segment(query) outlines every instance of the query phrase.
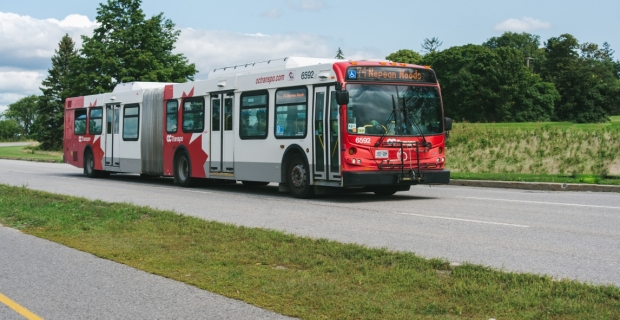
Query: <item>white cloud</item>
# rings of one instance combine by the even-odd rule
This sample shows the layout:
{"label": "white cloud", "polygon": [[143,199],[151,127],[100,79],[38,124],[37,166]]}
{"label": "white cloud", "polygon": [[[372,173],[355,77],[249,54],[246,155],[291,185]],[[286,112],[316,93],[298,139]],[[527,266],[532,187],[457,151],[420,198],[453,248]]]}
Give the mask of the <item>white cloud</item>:
{"label": "white cloud", "polygon": [[43,79],[47,76],[47,71],[41,70],[36,71],[16,70],[12,70],[4,68],[0,68],[0,114],[6,109],[8,105],[13,103],[22,98],[29,95],[39,95],[41,93],[39,88]]}
{"label": "white cloud", "polygon": [[325,6],[325,2],[322,0],[298,0],[296,1],[287,1],[288,5],[291,9],[306,11],[321,11]]}
{"label": "white cloud", "polygon": [[495,30],[498,31],[526,32],[542,29],[550,29],[552,25],[548,22],[541,21],[541,20],[528,17],[525,17],[521,19],[516,19],[512,18],[502,22],[495,26]]}
{"label": "white cloud", "polygon": [[65,34],[69,34],[76,43],[77,47],[81,46],[81,40],[80,35],[90,35],[96,24],[90,21],[87,17],[79,15],[71,15],[60,21],[53,19],[42,20],[10,13],[0,12],[0,62],[0,66],[7,66],[27,68],[42,68],[47,67],[50,63],[50,59],[57,48],[59,42]]}
{"label": "white cloud", "polygon": [[274,19],[280,18],[282,14],[281,13],[277,8],[276,8],[269,10],[260,14],[260,16],[265,18]]}
{"label": "white cloud", "polygon": [[54,19],[47,19],[47,21],[57,24],[62,27],[67,28],[84,28],[89,29],[94,28],[99,24],[95,21],[91,21],[88,17],[82,15],[76,14],[71,14],[61,21]]}
{"label": "white cloud", "polygon": [[176,52],[182,52],[191,62],[195,62],[200,73],[196,76],[203,79],[211,69],[216,68],[291,56],[304,56],[330,58],[336,53],[329,45],[330,38],[306,33],[298,33],[267,35],[259,33],[255,34],[242,34],[222,31],[183,29],[176,46]]}
{"label": "white cloud", "polygon": [[47,73],[43,71],[7,70],[3,68],[0,68],[0,93],[13,92],[18,92],[22,94],[34,93],[38,91],[42,81],[45,77]]}

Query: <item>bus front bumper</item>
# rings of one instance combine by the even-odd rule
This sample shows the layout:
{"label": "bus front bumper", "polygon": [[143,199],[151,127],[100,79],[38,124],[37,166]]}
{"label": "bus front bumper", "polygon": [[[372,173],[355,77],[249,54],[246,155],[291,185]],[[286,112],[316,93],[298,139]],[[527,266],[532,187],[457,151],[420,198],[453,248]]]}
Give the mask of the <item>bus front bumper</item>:
{"label": "bus front bumper", "polygon": [[450,171],[446,170],[407,171],[403,172],[390,170],[390,171],[382,170],[384,171],[345,172],[342,175],[344,187],[380,186],[410,185],[425,184],[431,185],[448,184],[450,181]]}

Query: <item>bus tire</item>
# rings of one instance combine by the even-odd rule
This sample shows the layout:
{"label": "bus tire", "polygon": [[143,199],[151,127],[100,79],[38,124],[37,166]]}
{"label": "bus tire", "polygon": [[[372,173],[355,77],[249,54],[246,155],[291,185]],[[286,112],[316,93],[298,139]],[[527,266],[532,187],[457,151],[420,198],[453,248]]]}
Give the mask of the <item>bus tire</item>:
{"label": "bus tire", "polygon": [[191,165],[187,153],[183,152],[177,155],[175,162],[175,169],[174,171],[175,179],[179,184],[180,186],[185,187],[192,187],[194,183],[193,179],[194,180],[191,176]]}
{"label": "bus tire", "polygon": [[287,184],[291,194],[294,197],[303,199],[313,197],[313,187],[314,186],[310,185],[309,172],[307,165],[305,164],[304,157],[299,154],[294,154],[290,159],[288,163],[287,176]]}
{"label": "bus tire", "polygon": [[242,183],[244,186],[253,187],[260,187],[265,186],[269,184],[269,182],[251,181],[242,181]]}
{"label": "bus tire", "polygon": [[375,195],[380,196],[389,196],[393,195],[398,191],[394,188],[385,188],[383,189],[378,189],[374,191]]}
{"label": "bus tire", "polygon": [[94,169],[94,157],[91,150],[87,150],[84,155],[84,174],[89,178],[95,178],[100,177],[100,172]]}

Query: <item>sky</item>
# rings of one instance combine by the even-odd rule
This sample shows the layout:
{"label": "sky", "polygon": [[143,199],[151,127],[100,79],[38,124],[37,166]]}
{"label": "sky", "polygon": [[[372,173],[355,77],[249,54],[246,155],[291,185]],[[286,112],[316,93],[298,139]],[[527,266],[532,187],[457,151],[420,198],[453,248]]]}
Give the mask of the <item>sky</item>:
{"label": "sky", "polygon": [[[601,45],[607,41],[616,52],[615,59],[620,59],[620,0],[591,0],[586,2],[574,0],[553,1],[549,0],[439,0],[433,1],[403,0],[228,0],[224,1],[202,0],[142,0],[142,9],[148,17],[161,13],[175,23],[181,34],[176,44],[175,53],[182,53],[199,69],[196,80],[205,79],[210,69],[291,56],[333,58],[340,46],[346,59],[382,59],[401,48],[421,52],[424,39],[436,37],[443,43],[439,50],[469,44],[480,44],[507,31],[532,33],[540,36],[542,46],[547,39],[568,33],[576,37],[580,43],[589,42]],[[106,0],[19,0],[15,1],[1,0],[0,5],[0,113],[6,110],[7,106],[28,95],[41,94],[39,87],[51,65],[51,59],[63,35],[67,33],[81,46],[81,35],[90,36],[97,25],[96,16],[99,3]]]}

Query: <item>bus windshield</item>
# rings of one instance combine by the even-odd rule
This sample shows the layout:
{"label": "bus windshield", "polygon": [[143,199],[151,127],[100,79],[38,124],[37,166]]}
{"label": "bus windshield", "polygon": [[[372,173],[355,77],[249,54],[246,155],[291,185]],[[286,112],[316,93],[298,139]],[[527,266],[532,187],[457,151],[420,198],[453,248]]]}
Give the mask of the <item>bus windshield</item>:
{"label": "bus windshield", "polygon": [[438,87],[403,86],[398,85],[352,84],[348,84],[347,89],[350,95],[350,101],[347,107],[347,126],[349,134],[408,136],[414,136],[440,134],[443,132],[442,109]]}

